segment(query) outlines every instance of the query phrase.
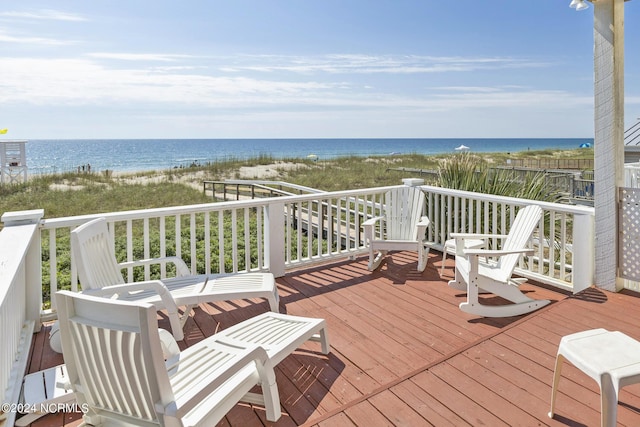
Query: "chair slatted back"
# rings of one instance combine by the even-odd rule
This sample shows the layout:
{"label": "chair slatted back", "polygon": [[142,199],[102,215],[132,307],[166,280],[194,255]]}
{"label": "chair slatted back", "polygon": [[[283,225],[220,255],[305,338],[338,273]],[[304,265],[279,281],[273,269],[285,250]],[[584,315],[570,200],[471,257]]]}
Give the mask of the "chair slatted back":
{"label": "chair slatted back", "polygon": [[161,425],[154,406],[156,402],[166,403],[175,400],[170,385],[157,330],[156,308],[148,304],[138,304],[89,296],[65,291],[55,294],[61,326],[60,330],[64,355],[70,381],[79,402],[88,404],[90,415],[106,416],[138,425]]}
{"label": "chair slatted back", "polygon": [[[542,214],[542,209],[536,205],[529,205],[519,210],[501,249],[508,250],[513,250],[526,248],[535,230],[539,224]],[[501,278],[505,281],[510,278],[520,258],[521,254],[510,254],[500,257],[498,264]]]}
{"label": "chair slatted back", "polygon": [[417,241],[424,236],[417,236],[418,231],[416,224],[420,219],[423,214],[425,206],[425,196],[421,189],[416,187],[405,186],[392,189],[385,193],[385,214],[386,236],[386,240],[402,240]]}
{"label": "chair slatted back", "polygon": [[71,232],[71,252],[77,265],[79,278],[83,289],[99,289],[107,286],[126,283],[118,265],[105,218],[100,218],[88,222],[78,227]]}

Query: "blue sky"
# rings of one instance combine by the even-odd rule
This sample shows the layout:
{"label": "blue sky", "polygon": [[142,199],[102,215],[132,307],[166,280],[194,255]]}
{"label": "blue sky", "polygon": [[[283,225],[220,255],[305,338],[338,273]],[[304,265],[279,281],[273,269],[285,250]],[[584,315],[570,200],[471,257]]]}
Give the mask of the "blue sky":
{"label": "blue sky", "polygon": [[[593,137],[593,7],[579,13],[568,7],[570,0],[491,0],[482,2],[466,0],[226,0],[16,1],[0,0],[0,128],[10,129],[5,137],[32,139],[100,138],[353,138]],[[633,51],[640,40],[640,0],[625,3],[625,123],[628,128],[640,115],[640,49]]]}

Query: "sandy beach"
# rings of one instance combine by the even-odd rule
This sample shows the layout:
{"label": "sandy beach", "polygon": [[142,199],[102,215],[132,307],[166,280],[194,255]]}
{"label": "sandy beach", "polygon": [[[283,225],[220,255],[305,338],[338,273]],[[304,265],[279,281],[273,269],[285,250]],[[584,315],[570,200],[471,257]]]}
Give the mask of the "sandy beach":
{"label": "sandy beach", "polygon": [[[226,176],[212,178],[208,172],[202,170],[196,171],[192,171],[188,169],[174,169],[151,171],[127,172],[112,172],[111,176],[117,183],[143,185],[162,182],[169,180],[182,183],[195,189],[202,190],[202,181],[209,180],[238,179],[263,180],[277,180],[280,178],[285,179],[288,171],[293,170],[297,170],[310,167],[304,163],[284,162],[277,161],[271,164],[250,166],[243,166]],[[67,181],[68,182],[57,183],[51,184],[49,188],[53,190],[67,191],[68,190],[78,190],[85,187],[80,183]]]}

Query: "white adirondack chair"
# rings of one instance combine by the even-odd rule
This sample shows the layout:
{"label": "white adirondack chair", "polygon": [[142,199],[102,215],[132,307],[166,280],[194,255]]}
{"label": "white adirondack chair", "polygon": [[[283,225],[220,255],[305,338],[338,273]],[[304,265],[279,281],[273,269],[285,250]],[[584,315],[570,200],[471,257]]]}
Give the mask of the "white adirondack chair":
{"label": "white adirondack chair", "polygon": [[[274,276],[270,273],[243,273],[228,275],[192,275],[183,260],[178,257],[168,257],[118,263],[116,259],[114,249],[105,218],[98,218],[82,225],[71,231],[71,248],[72,258],[76,264],[83,293],[106,297],[116,297],[123,300],[149,302],[159,309],[166,309],[169,315],[172,331],[177,340],[184,338],[182,329],[193,307],[198,304],[207,302],[253,298],[264,298],[269,301],[270,309],[275,312],[279,312],[279,298]],[[165,279],[130,283],[126,283],[121,271],[125,267],[158,264],[162,262],[175,263],[177,276]],[[176,307],[187,306],[180,318]]]}
{"label": "white adirondack chair", "polygon": [[[218,340],[215,335],[192,346],[165,361],[163,357],[157,326],[157,315],[154,305],[114,300],[63,291],[56,294],[63,350],[70,384],[79,405],[84,411],[84,422],[90,425],[149,426],[215,426],[240,400],[265,405],[267,421],[277,421],[281,415],[279,398],[273,364],[265,349],[257,345],[238,347]],[[249,392],[256,384],[262,387],[262,395]]]}
{"label": "white adirondack chair", "polygon": [[[449,286],[461,290],[467,290],[467,301],[460,304],[460,310],[486,317],[505,317],[521,315],[538,309],[548,304],[550,300],[536,300],[528,297],[520,291],[519,286],[527,280],[523,278],[513,278],[512,275],[519,260],[522,255],[534,253],[527,246],[542,216],[542,209],[535,205],[530,205],[519,210],[511,227],[508,235],[452,233],[451,236],[455,238],[457,250],[455,268],[455,279],[449,282]],[[465,239],[495,239],[504,240],[499,250],[475,249],[465,249]],[[488,305],[480,303],[479,296],[480,292],[489,292],[512,302],[505,305]],[[488,260],[492,257],[497,258],[495,262],[480,262],[481,257]]]}
{"label": "white adirondack chair", "polygon": [[392,189],[384,194],[383,215],[366,220],[363,224],[365,238],[369,247],[369,259],[368,270],[375,270],[389,250],[409,250],[418,252],[418,271],[422,272],[426,267],[430,247],[426,243],[426,232],[430,222],[428,217],[424,216],[425,196],[419,187],[405,186]]}

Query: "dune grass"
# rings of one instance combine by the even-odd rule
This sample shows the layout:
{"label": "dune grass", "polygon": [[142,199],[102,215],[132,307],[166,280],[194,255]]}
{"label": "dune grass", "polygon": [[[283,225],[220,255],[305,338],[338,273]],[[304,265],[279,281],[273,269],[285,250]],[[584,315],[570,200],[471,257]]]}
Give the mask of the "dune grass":
{"label": "dune grass", "polygon": [[[276,159],[265,154],[248,160],[232,159],[208,164],[162,171],[132,173],[124,176],[101,173],[73,173],[33,176],[25,183],[0,186],[0,216],[3,212],[36,209],[44,209],[47,218],[79,215],[135,209],[143,209],[211,202],[198,187],[203,180],[222,180],[237,177],[237,170],[243,166],[267,165],[279,162],[292,162],[302,166],[282,173],[286,175],[280,179],[297,184],[329,191],[375,187],[399,184],[402,178],[423,177],[428,184],[437,178],[437,174],[421,175],[414,171],[402,171],[401,169],[415,169],[437,171],[453,159],[462,159],[459,154],[432,156],[416,154],[409,154],[390,157],[345,157],[336,159],[314,161],[310,159]],[[476,154],[464,158],[481,167],[505,164],[506,159],[523,158],[593,158],[593,149],[578,149],[558,152],[552,150],[503,153]],[[129,178],[158,176],[162,176],[157,182],[138,184]],[[191,186],[184,180],[193,176]],[[496,179],[497,184],[508,179]],[[471,188],[452,185],[452,188]],[[477,191],[490,192],[479,187]]]}

